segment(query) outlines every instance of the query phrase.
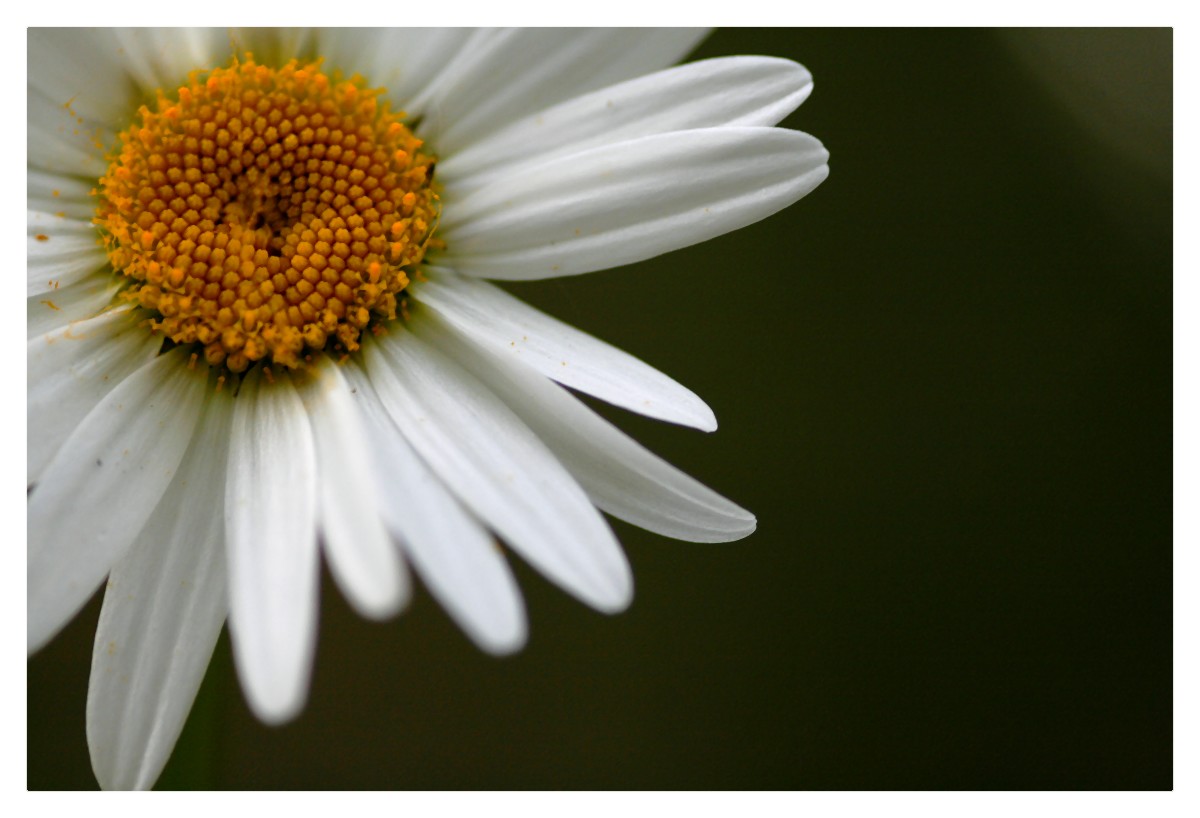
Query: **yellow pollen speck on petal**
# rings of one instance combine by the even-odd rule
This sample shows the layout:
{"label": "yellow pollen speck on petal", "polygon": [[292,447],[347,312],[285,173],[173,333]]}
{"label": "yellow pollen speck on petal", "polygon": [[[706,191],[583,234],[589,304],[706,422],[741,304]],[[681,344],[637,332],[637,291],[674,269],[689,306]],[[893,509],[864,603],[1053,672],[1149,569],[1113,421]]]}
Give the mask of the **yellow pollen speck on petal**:
{"label": "yellow pollen speck on petal", "polygon": [[410,276],[429,247],[440,247],[427,226],[438,224],[438,200],[431,179],[434,160],[382,98],[382,90],[369,89],[358,76],[346,81],[323,73],[320,62],[291,61],[279,68],[260,65],[249,55],[225,67],[193,74],[170,94],[160,91],[154,104],[142,107],[120,140],[100,185],[96,222],[102,229],[113,270],[131,280],[123,298],[157,314],[148,325],[175,343],[197,345],[192,360],[240,373],[258,361],[296,369],[322,349],[340,355],[357,350],[361,333],[395,317]]}

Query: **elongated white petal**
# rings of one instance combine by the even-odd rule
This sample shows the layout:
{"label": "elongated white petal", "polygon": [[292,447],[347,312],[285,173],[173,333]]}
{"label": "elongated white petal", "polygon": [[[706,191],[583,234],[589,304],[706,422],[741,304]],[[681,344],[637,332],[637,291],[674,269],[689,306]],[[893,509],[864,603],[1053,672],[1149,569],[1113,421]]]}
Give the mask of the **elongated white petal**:
{"label": "elongated white petal", "polygon": [[106,172],[106,165],[103,145],[111,145],[116,133],[101,125],[89,126],[78,122],[61,101],[55,102],[31,88],[27,98],[27,159],[29,166],[48,173],[84,179],[97,180]]}
{"label": "elongated white petal", "polygon": [[179,28],[153,29],[30,28],[28,38],[28,160],[31,167],[94,180],[104,174],[106,150],[112,146],[117,129],[127,126],[138,105],[158,88],[178,87],[192,69],[213,68],[222,41],[228,42],[227,30]]}
{"label": "elongated white petal", "polygon": [[755,517],[653,454],[562,389],[516,361],[489,350],[434,314],[414,317],[413,330],[430,339],[483,382],[512,409],[548,445],[601,509],[633,524],[670,537],[695,542],[725,542],[742,538],[755,531]]}
{"label": "elongated white petal", "polygon": [[98,201],[89,193],[96,185],[95,179],[86,180],[29,167],[27,171],[27,209],[54,214],[61,213],[66,217],[87,222],[94,216]]}
{"label": "elongated white petal", "polygon": [[114,310],[94,318],[78,322],[29,340],[27,346],[27,400],[28,424],[27,481],[34,483],[66,439],[93,408],[127,377],[155,358],[162,342],[137,326],[137,321],[128,311]]}
{"label": "elongated white petal", "polygon": [[113,142],[116,128],[125,123],[137,106],[138,94],[126,71],[126,61],[112,29],[54,28],[29,28],[28,33],[28,106],[27,155],[30,166],[73,176],[98,179],[105,169],[104,152]]}
{"label": "elongated white petal", "polygon": [[573,96],[668,66],[690,51],[707,32],[683,29],[512,29],[492,32],[469,42],[413,105],[424,115],[418,132],[423,138],[434,139],[440,152],[449,155],[518,118]]}
{"label": "elongated white petal", "polygon": [[145,91],[176,88],[184,84],[189,73],[194,70],[207,70],[228,62],[231,49],[228,29],[197,27],[180,28],[112,28],[112,35],[120,49],[122,69]]}
{"label": "elongated white petal", "polygon": [[316,464],[312,435],[302,402],[286,373],[276,374],[274,384],[264,384],[257,371],[244,380],[235,401],[226,487],[226,544],[230,575],[230,631],[238,673],[251,708],[264,723],[283,723],[298,714],[306,698],[314,651],[318,608],[319,564],[316,533]]}
{"label": "elongated white petal", "polygon": [[112,307],[114,298],[122,282],[111,274],[102,271],[85,278],[74,284],[36,295],[27,298],[27,338],[32,339],[63,328],[70,324],[93,318]]}
{"label": "elongated white petal", "polygon": [[412,290],[414,299],[431,307],[454,326],[490,348],[518,360],[549,378],[618,406],[651,417],[712,432],[718,426],[712,411],[698,396],[669,377],[627,353],[539,311],[489,283],[429,267],[430,280],[416,284]]}
{"label": "elongated white petal", "polygon": [[27,236],[27,296],[50,293],[59,288],[76,283],[108,264],[105,252],[98,242],[98,235],[90,225],[84,225],[82,230],[79,222],[63,219],[56,225],[46,225],[47,233],[35,232],[34,222],[53,221],[52,215],[29,213],[31,231]]}
{"label": "elongated white petal", "polygon": [[206,394],[206,410],[193,441],[173,481],[130,550],[111,570],[96,633],[87,698],[87,737],[94,772],[103,789],[146,789],[152,786],[165,765],[182,730],[204,675],[227,614],[226,567],[224,548],[224,476],[232,405],[226,392]]}
{"label": "elongated white petal", "polygon": [[576,274],[623,265],[697,243],[758,221],[803,197],[828,176],[828,154],[817,139],[802,133],[774,128],[735,127],[684,131],[645,137],[561,158],[515,177],[504,176],[459,200],[447,201],[442,218],[443,234],[450,248],[443,257],[445,265],[465,273],[502,279],[533,279]]}
{"label": "elongated white petal", "polygon": [[111,123],[126,118],[137,107],[130,104],[136,99],[136,90],[128,83],[127,61],[114,29],[54,28],[30,28],[28,32],[28,80],[31,94],[37,92],[83,119],[83,124]]}
{"label": "elongated white petal", "polygon": [[601,611],[614,612],[627,607],[632,595],[632,578],[628,563],[606,523],[571,476],[527,427],[478,381],[415,335],[396,327],[386,337],[366,348],[366,366],[372,385],[393,420],[421,457],[460,500],[542,573],[585,602]]}
{"label": "elongated white petal", "polygon": [[31,28],[29,32],[28,77],[30,89],[67,108],[86,123],[125,124],[143,95],[182,84],[190,70],[212,68],[220,52],[228,53],[228,29],[214,28]]}
{"label": "elongated white petal", "polygon": [[27,211],[27,235],[33,237],[44,234],[47,238],[66,237],[87,239],[90,247],[100,248],[98,231],[89,218],[76,218],[68,216],[64,213],[60,216],[59,211],[50,212],[30,207]]}
{"label": "elongated white petal", "polygon": [[407,443],[383,407],[364,373],[352,364],[345,369],[372,443],[373,471],[384,494],[381,506],[386,523],[431,591],[456,622],[481,649],[496,654],[506,654],[522,648],[528,632],[521,594],[502,553],[484,527],[461,506]]}
{"label": "elongated white petal", "polygon": [[28,506],[28,646],[31,653],[41,647],[79,610],[115,562],[124,554],[159,502],[186,451],[204,401],[205,375],[188,370],[185,350],[178,350],[149,362],[115,388],[80,423],[45,470],[43,481],[30,494]]}
{"label": "elongated white petal", "polygon": [[402,110],[411,117],[420,116],[421,110],[410,105],[433,80],[451,64],[464,46],[476,32],[468,28],[329,28],[321,31],[321,48],[329,67],[343,70],[348,76],[359,72],[371,86],[385,88],[388,98],[398,110]]}
{"label": "elongated white petal", "polygon": [[439,161],[438,175],[448,192],[459,192],[479,186],[500,175],[513,175],[559,157],[600,146],[659,133],[720,126],[774,126],[804,101],[813,89],[811,74],[802,66],[785,59],[746,56],[712,59],[675,67],[592,92],[522,118],[506,128],[483,137],[464,150]]}
{"label": "elongated white petal", "polygon": [[370,470],[369,445],[344,377],[336,364],[329,357],[322,357],[311,377],[300,386],[299,392],[311,423],[318,468],[318,516],[325,552],[332,575],[352,605],[364,616],[379,619],[394,615],[408,599],[408,584],[403,564],[382,522],[378,505],[376,486]]}
{"label": "elongated white petal", "polygon": [[226,52],[240,57],[249,51],[260,65],[278,66],[297,58],[304,60],[322,55],[321,29],[296,26],[278,27],[234,27],[222,30]]}

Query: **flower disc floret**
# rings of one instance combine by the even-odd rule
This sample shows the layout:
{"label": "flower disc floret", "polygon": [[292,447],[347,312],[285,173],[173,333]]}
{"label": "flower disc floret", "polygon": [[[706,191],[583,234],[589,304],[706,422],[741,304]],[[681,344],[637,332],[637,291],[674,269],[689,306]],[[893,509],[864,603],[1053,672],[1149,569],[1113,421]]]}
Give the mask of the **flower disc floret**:
{"label": "flower disc floret", "polygon": [[357,76],[345,81],[322,72],[320,64],[292,61],[277,69],[259,64],[249,55],[227,67],[193,74],[173,95],[159,91],[154,106],[143,106],[121,139],[100,186],[96,223],[103,229],[112,268],[132,281],[124,296],[155,313],[150,326],[177,344],[199,344],[207,361],[239,373],[261,359],[294,369],[319,350],[354,352],[364,331],[396,317],[410,276],[432,243],[438,210],[432,183],[434,160],[381,97]]}

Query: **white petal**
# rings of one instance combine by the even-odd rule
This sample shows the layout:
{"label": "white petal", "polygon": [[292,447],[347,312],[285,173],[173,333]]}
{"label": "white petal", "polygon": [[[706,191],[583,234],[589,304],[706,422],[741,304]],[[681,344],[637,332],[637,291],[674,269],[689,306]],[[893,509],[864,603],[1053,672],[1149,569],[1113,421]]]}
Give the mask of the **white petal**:
{"label": "white petal", "polygon": [[470,41],[413,105],[424,117],[418,131],[423,138],[435,140],[438,150],[447,156],[520,117],[585,92],[671,65],[689,51],[708,32],[683,29],[560,29],[539,28],[496,31]]}
{"label": "white petal", "polygon": [[80,238],[88,240],[88,246],[100,248],[98,229],[91,223],[90,218],[80,219],[41,210],[31,208],[27,210],[27,236],[45,235],[49,238],[58,237]]}
{"label": "white petal", "polygon": [[87,415],[46,468],[28,503],[28,642],[30,653],[45,644],[80,608],[133,541],[160,500],[185,453],[204,402],[205,376],[187,369],[187,351],[180,349],[151,361],[122,382]]}
{"label": "white petal", "polygon": [[306,698],[314,651],[318,609],[319,564],[316,533],[316,465],[312,436],[302,403],[286,373],[276,374],[274,384],[265,384],[257,370],[243,381],[235,402],[226,490],[226,544],[230,575],[230,631],[238,673],[250,707],[261,721],[275,725],[297,716]]}
{"label": "white petal", "polygon": [[87,222],[95,215],[97,200],[89,193],[96,185],[96,179],[82,180],[56,173],[31,168],[27,169],[27,209],[55,214],[60,213],[69,218]]}
{"label": "white petal", "polygon": [[122,283],[118,276],[102,271],[72,285],[59,288],[47,293],[38,294],[27,298],[27,337],[31,339],[65,327],[69,324],[93,318],[113,306],[113,300]]}
{"label": "white petal", "polygon": [[113,28],[29,28],[28,33],[28,79],[30,94],[38,93],[55,104],[68,108],[84,120],[83,125],[109,124],[126,119],[136,110],[137,89],[128,82],[127,61]]}
{"label": "white petal", "polygon": [[108,264],[107,256],[99,242],[99,234],[92,225],[72,219],[60,218],[41,212],[27,211],[27,296],[50,292],[61,287],[74,284]]}
{"label": "white petal", "polygon": [[580,96],[517,121],[506,128],[483,137],[468,148],[439,161],[438,174],[447,191],[457,192],[476,187],[502,173],[511,175],[570,153],[644,136],[674,131],[723,126],[774,126],[803,102],[814,87],[810,73],[803,67],[789,60],[766,57],[725,57],[678,66]]}
{"label": "white petal", "polygon": [[401,327],[393,327],[388,335],[366,348],[366,367],[371,382],[389,414],[416,451],[460,500],[542,573],[585,602],[603,612],[624,610],[632,598],[632,578],[629,566],[609,527],[568,473],[530,430],[486,388],[452,361]]}
{"label": "white petal", "polygon": [[29,165],[64,174],[98,179],[103,174],[105,149],[112,145],[116,127],[122,127],[136,109],[137,95],[125,72],[123,59],[111,29],[29,28],[28,33],[28,105],[27,156]]}
{"label": "white petal", "polygon": [[641,527],[674,538],[696,542],[725,542],[742,538],[755,531],[755,517],[654,455],[578,401],[567,392],[511,358],[492,352],[432,314],[415,317],[412,330],[431,340],[471,372],[511,407],[567,467],[602,510]]}
{"label": "white petal", "polygon": [[[39,89],[31,82],[27,90],[27,165],[47,172],[91,180],[100,179],[106,167],[105,148],[113,144],[115,133],[112,127],[114,120],[111,116],[84,118],[74,106],[79,94],[49,93]],[[118,81],[114,87],[123,89],[124,83]],[[36,71],[31,64],[30,75]]]}
{"label": "white petal", "polygon": [[495,351],[508,355],[558,382],[634,412],[709,432],[718,427],[712,411],[698,396],[669,377],[632,356],[539,311],[493,285],[433,268],[426,268],[433,277],[412,287],[414,299],[432,308],[454,326]]}
{"label": "white petal", "polygon": [[510,653],[522,647],[528,634],[522,597],[502,552],[481,524],[450,494],[407,443],[385,411],[364,373],[355,365],[346,366],[346,373],[372,442],[374,472],[385,498],[381,506],[388,528],[399,541],[434,596],[481,649],[497,654]]}
{"label": "white petal", "polygon": [[396,109],[405,111],[409,116],[418,116],[421,112],[409,104],[452,62],[475,32],[468,28],[332,28],[322,31],[322,53],[328,60],[327,67],[343,70],[348,76],[359,72],[371,87],[383,87]]}
{"label": "white petal", "polygon": [[27,401],[28,425],[27,481],[33,484],[59,448],[80,422],[107,394],[127,377],[155,358],[163,341],[139,327],[136,317],[126,310],[115,310],[29,340],[27,346]]}
{"label": "white petal", "polygon": [[116,131],[129,125],[139,104],[158,88],[169,89],[183,84],[190,69],[212,68],[219,45],[227,35],[222,29],[134,29],[30,28],[28,34],[28,163],[33,167],[97,180],[105,170],[104,152],[114,144]]}
{"label": "white petal", "polygon": [[111,129],[98,125],[91,127],[79,122],[61,102],[54,102],[30,88],[27,99],[27,161],[29,166],[51,174],[97,180],[106,172],[107,164],[104,157],[104,146],[112,144],[115,134]]}
{"label": "white petal", "polygon": [[156,89],[171,90],[186,84],[188,74],[194,70],[208,70],[227,63],[230,49],[228,30],[219,28],[188,27],[184,28],[118,28],[111,31],[118,44],[122,58],[122,68],[146,91],[152,92]]}
{"label": "white petal", "polygon": [[230,56],[235,56],[241,59],[248,51],[259,65],[279,66],[293,59],[308,60],[323,56],[323,29],[307,27],[292,26],[288,27],[233,27],[221,30],[225,54],[223,62],[227,64]]}
{"label": "white petal", "polygon": [[309,27],[292,26],[266,30],[273,31],[278,44],[279,51],[276,61],[282,63],[297,57],[307,58],[314,52],[319,52],[322,29]]}
{"label": "white petal", "polygon": [[318,516],[326,555],[331,573],[347,598],[363,616],[382,620],[397,613],[408,598],[408,586],[403,564],[380,518],[375,482],[371,476],[368,442],[344,377],[331,358],[323,356],[311,376],[298,388],[312,427],[318,469]]}
{"label": "white petal", "polygon": [[28,33],[29,87],[57,104],[70,103],[70,108],[87,123],[126,125],[142,97],[160,88],[169,89],[184,84],[191,70],[212,68],[228,38],[227,30],[218,28],[31,28]]}
{"label": "white petal", "polygon": [[515,177],[503,177],[464,198],[447,202],[442,216],[442,235],[450,248],[440,260],[461,272],[493,278],[532,279],[577,274],[623,265],[694,244],[758,221],[803,197],[828,176],[828,154],[817,139],[802,133],[775,128],[736,127],[675,132],[645,137],[561,158]]}
{"label": "white petal", "polygon": [[154,784],[173,750],[200,686],[226,616],[226,570],[224,548],[224,475],[232,405],[226,392],[206,395],[207,407],[192,444],[168,490],[128,553],[113,567],[108,580],[95,638],[87,703],[87,735],[94,773],[103,789],[147,789]]}

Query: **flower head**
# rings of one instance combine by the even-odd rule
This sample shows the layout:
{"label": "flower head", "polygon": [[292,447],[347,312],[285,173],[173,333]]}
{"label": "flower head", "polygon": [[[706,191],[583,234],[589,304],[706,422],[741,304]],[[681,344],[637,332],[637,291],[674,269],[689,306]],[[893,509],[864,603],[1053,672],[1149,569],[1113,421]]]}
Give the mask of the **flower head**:
{"label": "flower head", "polygon": [[645,259],[750,224],[800,199],[827,176],[827,153],[811,136],[773,127],[810,93],[811,77],[788,60],[740,56],[671,67],[699,38],[688,31],[341,31],[31,30],[29,56],[29,650],[44,646],[108,577],[88,689],[88,740],[97,777],[105,787],[150,787],[171,753],[226,617],[246,701],[266,723],[292,719],[304,705],[313,656],[321,554],[343,594],[365,617],[388,618],[405,605],[411,566],[475,643],[494,654],[518,650],[527,634],[520,594],[496,540],[598,611],[619,612],[632,600],[631,570],[601,511],[669,537],[708,542],[736,540],[754,531],[754,517],[650,453],[575,399],[564,386],[645,415],[711,432],[716,420],[700,398],[646,364],[523,303],[484,279],[531,279],[587,273]]}

